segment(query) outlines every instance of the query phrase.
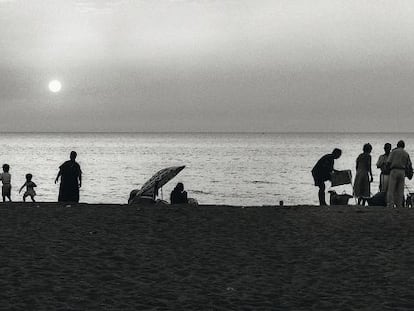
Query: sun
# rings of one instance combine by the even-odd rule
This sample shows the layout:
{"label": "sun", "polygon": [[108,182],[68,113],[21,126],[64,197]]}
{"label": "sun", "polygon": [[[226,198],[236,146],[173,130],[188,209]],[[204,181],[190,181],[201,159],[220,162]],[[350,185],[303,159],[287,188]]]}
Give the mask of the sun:
{"label": "sun", "polygon": [[56,93],[60,91],[62,87],[62,85],[60,81],[56,80],[53,80],[49,82],[48,87],[51,92]]}

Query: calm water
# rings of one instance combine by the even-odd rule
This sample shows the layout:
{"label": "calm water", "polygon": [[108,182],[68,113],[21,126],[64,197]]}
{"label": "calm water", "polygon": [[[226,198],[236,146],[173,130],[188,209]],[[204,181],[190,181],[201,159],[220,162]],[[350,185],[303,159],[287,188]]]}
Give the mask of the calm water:
{"label": "calm water", "polygon": [[[12,177],[12,199],[21,200],[18,190],[24,182],[24,174],[31,172],[34,176],[33,180],[37,185],[38,201],[57,201],[58,187],[54,182],[59,165],[67,159],[71,150],[78,151],[78,159],[84,173],[81,194],[81,201],[91,203],[126,203],[130,191],[141,186],[156,171],[167,166],[186,165],[185,170],[163,188],[164,199],[168,199],[170,191],[179,180],[184,183],[191,197],[195,197],[203,204],[212,203],[219,204],[256,205],[277,204],[282,199],[287,204],[317,204],[317,197],[310,170],[319,157],[337,147],[343,148],[343,156],[337,162],[336,169],[352,169],[355,175],[355,159],[361,151],[363,143],[370,142],[374,148],[372,154],[374,164],[381,153],[383,144],[390,141],[394,146],[399,139],[405,139],[408,153],[414,154],[414,134],[0,134],[0,162],[10,164]],[[378,170],[373,167],[375,181],[372,187],[374,193],[378,187]],[[336,190],[351,192],[351,186],[345,186]],[[408,186],[414,190],[414,183],[409,182]]]}

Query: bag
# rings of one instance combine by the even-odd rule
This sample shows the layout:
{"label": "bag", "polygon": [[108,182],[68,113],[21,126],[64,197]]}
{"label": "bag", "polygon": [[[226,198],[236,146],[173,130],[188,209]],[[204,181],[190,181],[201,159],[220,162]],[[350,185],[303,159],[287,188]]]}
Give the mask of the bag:
{"label": "bag", "polygon": [[330,195],[330,205],[348,205],[348,202],[351,197],[353,196],[345,193],[341,194],[337,194],[336,191],[332,190],[329,191]]}
{"label": "bag", "polygon": [[337,186],[348,184],[351,184],[352,182],[352,174],[351,170],[343,170],[341,171],[334,171],[331,175],[331,185],[332,187]]}
{"label": "bag", "polygon": [[385,192],[379,192],[375,194],[375,195],[368,199],[367,200],[369,206],[386,206],[387,204],[386,199],[387,193]]}
{"label": "bag", "polygon": [[413,177],[413,173],[414,174],[412,165],[410,162],[410,164],[406,166],[405,171],[405,175],[410,181]]}

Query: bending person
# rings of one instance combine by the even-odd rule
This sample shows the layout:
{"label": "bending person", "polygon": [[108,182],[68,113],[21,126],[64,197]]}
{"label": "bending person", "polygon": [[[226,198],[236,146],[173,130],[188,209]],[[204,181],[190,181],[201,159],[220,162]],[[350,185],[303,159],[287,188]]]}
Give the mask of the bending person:
{"label": "bending person", "polygon": [[61,181],[60,184],[58,202],[79,202],[79,189],[82,185],[82,172],[79,164],[75,161],[77,154],[74,150],[70,154],[70,160],[66,161],[59,167],[59,171],[55,180],[55,184],[57,183],[60,177]]}
{"label": "bending person", "polygon": [[331,180],[331,175],[334,170],[334,160],[339,158],[343,152],[339,148],[335,148],[332,153],[323,156],[319,160],[315,165],[312,170],[312,175],[314,179],[315,186],[319,187],[318,197],[319,199],[319,205],[323,206],[327,205],[325,199],[325,181]]}

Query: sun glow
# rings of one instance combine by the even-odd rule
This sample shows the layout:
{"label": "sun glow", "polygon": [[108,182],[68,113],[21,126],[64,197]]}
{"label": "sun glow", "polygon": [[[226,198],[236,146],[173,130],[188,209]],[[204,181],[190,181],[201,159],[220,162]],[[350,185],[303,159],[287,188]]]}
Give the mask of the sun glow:
{"label": "sun glow", "polygon": [[62,85],[60,81],[56,80],[53,80],[49,82],[48,87],[51,92],[56,93],[60,91],[62,87]]}

